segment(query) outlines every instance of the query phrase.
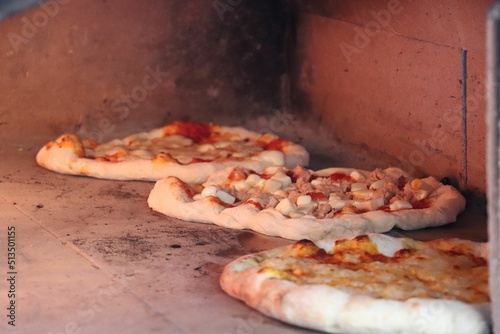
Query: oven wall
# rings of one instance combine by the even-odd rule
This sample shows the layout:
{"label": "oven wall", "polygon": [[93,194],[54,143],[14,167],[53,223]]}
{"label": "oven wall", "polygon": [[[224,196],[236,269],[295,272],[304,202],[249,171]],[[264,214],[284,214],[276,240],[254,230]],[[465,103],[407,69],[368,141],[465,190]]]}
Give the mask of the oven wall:
{"label": "oven wall", "polygon": [[371,1],[309,0],[293,0],[296,34],[291,42],[296,51],[292,58],[292,104],[301,110],[302,115],[309,114],[310,123],[321,123],[328,128],[332,139],[341,141],[346,145],[385,153],[384,158],[387,163],[396,163],[411,171],[451,178],[462,190],[471,190],[482,194],[486,191],[485,172],[485,15],[492,1],[420,1],[376,0]]}
{"label": "oven wall", "polygon": [[285,72],[284,42],[286,19],[285,7],[281,1],[206,0],[178,1],[149,0],[145,1],[123,0],[48,0],[45,4],[0,22],[0,133],[6,137],[17,136],[21,133],[39,137],[40,145],[63,133],[72,132],[99,140],[105,140],[162,125],[173,120],[190,118],[202,121],[215,121],[231,124],[241,124],[247,119],[255,119],[282,107],[282,77]]}
{"label": "oven wall", "polygon": [[[187,118],[243,125],[258,131],[272,131],[303,144],[311,151],[327,156],[323,165],[313,158],[313,169],[339,163],[365,168],[397,164],[410,171],[449,177],[464,190],[485,192],[484,141],[484,16],[491,1],[442,1],[437,5],[428,1],[363,1],[303,0],[274,1],[214,0],[172,1],[92,0],[86,1],[50,0],[43,5],[0,22],[0,134],[7,137],[24,133],[38,137],[40,145],[64,132],[74,132],[100,141],[161,125],[172,120]],[[349,161],[352,152],[361,153],[357,161]]]}

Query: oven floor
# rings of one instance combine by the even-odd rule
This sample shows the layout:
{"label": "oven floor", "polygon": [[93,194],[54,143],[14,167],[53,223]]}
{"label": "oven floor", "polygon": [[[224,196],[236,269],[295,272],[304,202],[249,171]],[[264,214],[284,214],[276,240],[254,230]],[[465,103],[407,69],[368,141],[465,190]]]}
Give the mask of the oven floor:
{"label": "oven floor", "polygon": [[[224,265],[238,256],[288,244],[292,241],[268,237],[247,231],[225,229],[209,225],[190,223],[173,219],[154,213],[147,207],[146,199],[154,183],[111,181],[61,175],[39,168],[35,161],[36,152],[46,141],[42,138],[26,138],[19,141],[2,141],[0,171],[0,300],[0,332],[31,333],[278,333],[305,333],[309,331],[287,325],[263,316],[242,303],[226,295],[219,287],[218,280]],[[486,218],[483,205],[472,201],[465,213],[461,215],[457,223],[444,227],[411,232],[393,231],[393,235],[407,235],[423,240],[441,237],[459,237],[479,241],[486,241]],[[15,227],[15,268],[7,268],[7,233],[9,227]],[[15,301],[15,329],[7,323],[7,309],[11,300]],[[12,276],[9,271],[15,271],[15,298],[10,298],[6,280]]]}

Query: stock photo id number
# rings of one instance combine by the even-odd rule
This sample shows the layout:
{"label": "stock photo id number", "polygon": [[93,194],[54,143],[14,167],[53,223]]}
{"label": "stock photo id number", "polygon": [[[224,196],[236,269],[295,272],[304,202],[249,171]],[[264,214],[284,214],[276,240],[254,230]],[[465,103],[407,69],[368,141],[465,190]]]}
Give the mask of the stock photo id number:
{"label": "stock photo id number", "polygon": [[13,327],[16,326],[16,317],[17,307],[16,302],[17,286],[16,247],[17,249],[16,238],[16,226],[7,226],[6,239],[7,258],[5,262],[7,266],[5,273],[7,285],[7,299],[6,316],[8,325]]}

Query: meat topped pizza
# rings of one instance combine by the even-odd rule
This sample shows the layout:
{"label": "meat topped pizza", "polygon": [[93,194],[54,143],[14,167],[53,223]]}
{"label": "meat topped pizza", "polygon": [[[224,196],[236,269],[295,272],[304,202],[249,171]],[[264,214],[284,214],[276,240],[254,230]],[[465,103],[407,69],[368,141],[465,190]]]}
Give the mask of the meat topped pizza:
{"label": "meat topped pizza", "polygon": [[394,227],[409,230],[442,225],[455,221],[457,216],[465,207],[465,199],[454,187],[443,184],[432,177],[414,178],[398,168],[377,169],[371,172],[362,170],[342,168],[330,168],[318,171],[314,171],[298,166],[292,170],[281,167],[269,167],[260,173],[240,167],[225,169],[213,174],[203,183],[187,183],[175,177],[168,177],[157,182],[148,199],[149,206],[154,210],[170,216],[189,221],[212,223],[229,228],[250,229],[263,234],[295,240],[306,239],[317,240],[329,237],[348,237],[371,232],[381,233],[389,231]]}
{"label": "meat topped pizza", "polygon": [[204,182],[212,173],[229,166],[239,166],[261,171],[266,167],[275,165],[292,167],[309,164],[309,155],[304,147],[271,134],[262,134],[239,127],[231,127],[214,124],[207,124],[188,121],[178,121],[147,132],[134,134],[122,139],[116,139],[106,143],[98,143],[90,139],[83,139],[73,134],[65,134],[41,148],[36,158],[39,165],[53,171],[67,174],[82,175],[100,178],[124,180],[146,180],[155,181],[168,176],[175,176],[187,182]]}
{"label": "meat topped pizza", "polygon": [[472,334],[487,333],[490,320],[490,297],[488,283],[487,244],[455,239],[441,239],[428,242],[423,242],[405,238],[395,238],[380,234],[360,235],[352,239],[323,240],[316,242],[301,240],[292,245],[241,257],[226,266],[220,278],[221,288],[230,295],[241,300],[266,315],[291,324],[332,333],[427,333]]}

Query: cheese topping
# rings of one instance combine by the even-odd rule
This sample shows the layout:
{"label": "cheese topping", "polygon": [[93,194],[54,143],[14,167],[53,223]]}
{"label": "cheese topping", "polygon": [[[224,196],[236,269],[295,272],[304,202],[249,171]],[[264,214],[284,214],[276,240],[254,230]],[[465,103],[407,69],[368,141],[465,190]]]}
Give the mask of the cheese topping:
{"label": "cheese topping", "polygon": [[351,293],[366,295],[376,298],[383,298],[399,300],[405,300],[412,297],[450,299],[476,304],[489,302],[488,277],[487,260],[463,249],[451,249],[445,245],[421,243],[417,242],[413,247],[407,246],[390,257],[379,253],[376,245],[366,236],[360,236],[350,240],[338,240],[332,252],[327,252],[310,241],[299,241],[291,249],[280,256],[265,259],[259,264],[262,268],[260,273],[291,281],[297,284],[326,284]]}
{"label": "cheese topping", "polygon": [[172,162],[183,164],[202,162],[215,162],[228,159],[237,160],[254,158],[277,165],[284,165],[283,148],[291,143],[281,139],[282,146],[268,145],[278,139],[275,135],[267,134],[253,137],[245,133],[241,135],[236,133],[224,132],[221,126],[192,122],[175,122],[166,126],[160,131],[154,130],[130,136],[121,140],[117,139],[101,144],[88,140],[83,141],[86,157],[101,161],[116,162],[143,159],[161,161],[154,158],[164,154],[170,155]]}

